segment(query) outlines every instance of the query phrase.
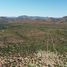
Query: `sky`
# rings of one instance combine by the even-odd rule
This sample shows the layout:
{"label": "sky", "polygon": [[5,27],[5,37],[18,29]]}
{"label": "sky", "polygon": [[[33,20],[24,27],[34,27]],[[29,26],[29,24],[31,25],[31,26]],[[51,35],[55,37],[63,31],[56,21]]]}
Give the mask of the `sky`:
{"label": "sky", "polygon": [[33,16],[37,16],[50,17],[58,17],[67,16],[67,0],[0,0],[0,16],[10,16],[8,17],[13,16],[19,16],[24,15]]}

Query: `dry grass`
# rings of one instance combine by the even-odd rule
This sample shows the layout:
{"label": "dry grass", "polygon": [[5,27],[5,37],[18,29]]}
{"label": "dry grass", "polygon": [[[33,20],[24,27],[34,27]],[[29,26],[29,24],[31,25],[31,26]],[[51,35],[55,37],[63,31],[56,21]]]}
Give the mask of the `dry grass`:
{"label": "dry grass", "polygon": [[9,26],[5,29],[1,29],[0,32],[0,67],[20,67],[18,66],[23,67],[67,67],[66,64],[67,66],[67,26],[57,25],[57,24],[55,25],[51,24],[53,25],[49,24],[48,25],[46,24],[35,24],[37,25],[33,24],[18,24],[20,25],[16,24],[18,25],[13,25]]}
{"label": "dry grass", "polygon": [[[38,51],[38,53],[33,55],[34,56],[28,56],[24,57],[20,56],[16,56],[6,57],[7,56],[3,57],[0,57],[0,67],[4,66],[5,67],[15,67],[13,66],[17,67],[19,66],[22,67],[66,67],[67,66],[67,62],[65,61],[67,61],[64,56],[63,58],[63,55],[60,55],[56,54],[53,52],[48,51],[48,53],[45,51]],[[66,57],[67,59],[67,54]]]}

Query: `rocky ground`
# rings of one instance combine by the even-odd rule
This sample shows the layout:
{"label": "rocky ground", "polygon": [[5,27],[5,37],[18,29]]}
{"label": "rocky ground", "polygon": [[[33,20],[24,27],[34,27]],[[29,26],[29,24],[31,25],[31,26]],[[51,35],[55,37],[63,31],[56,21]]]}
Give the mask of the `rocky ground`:
{"label": "rocky ground", "polygon": [[5,57],[7,56],[3,57],[0,57],[0,67],[67,67],[67,54],[66,56],[60,55],[56,54],[58,53],[51,52],[39,51],[36,55],[34,52],[34,55],[23,57],[19,55],[20,56],[15,56]]}

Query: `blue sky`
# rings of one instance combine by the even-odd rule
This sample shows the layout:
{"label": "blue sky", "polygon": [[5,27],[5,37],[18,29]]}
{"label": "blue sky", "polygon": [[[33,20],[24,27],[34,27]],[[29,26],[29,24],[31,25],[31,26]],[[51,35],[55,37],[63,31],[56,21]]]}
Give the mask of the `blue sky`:
{"label": "blue sky", "polygon": [[67,14],[67,0],[0,0],[0,16],[16,16],[25,15],[34,16],[38,16],[51,17],[59,17],[66,16]]}

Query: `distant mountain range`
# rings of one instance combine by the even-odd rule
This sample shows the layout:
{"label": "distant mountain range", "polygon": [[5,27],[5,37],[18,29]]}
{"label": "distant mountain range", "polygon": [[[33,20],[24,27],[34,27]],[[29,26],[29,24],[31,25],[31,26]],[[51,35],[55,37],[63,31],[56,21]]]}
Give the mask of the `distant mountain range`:
{"label": "distant mountain range", "polygon": [[8,23],[21,22],[21,23],[24,22],[43,22],[44,23],[46,22],[49,23],[47,22],[51,23],[49,22],[62,23],[67,23],[67,16],[65,16],[61,18],[48,17],[44,17],[36,16],[30,16],[22,15],[24,16],[12,17],[0,17],[0,23]]}

